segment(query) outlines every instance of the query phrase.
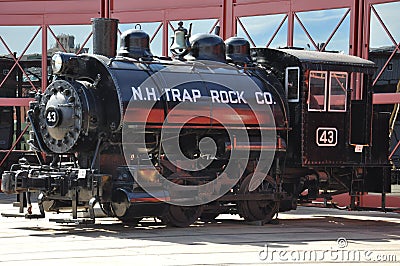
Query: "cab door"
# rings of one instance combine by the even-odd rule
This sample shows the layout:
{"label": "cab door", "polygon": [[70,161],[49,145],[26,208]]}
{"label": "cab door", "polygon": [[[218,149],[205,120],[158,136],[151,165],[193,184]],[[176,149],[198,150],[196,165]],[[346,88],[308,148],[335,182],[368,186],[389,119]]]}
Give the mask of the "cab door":
{"label": "cab door", "polygon": [[346,158],[347,140],[348,138],[346,129],[348,124],[348,90],[349,76],[347,72],[331,71],[310,71],[306,82],[307,89],[303,111],[302,136],[302,165],[322,165],[342,164],[346,162]]}

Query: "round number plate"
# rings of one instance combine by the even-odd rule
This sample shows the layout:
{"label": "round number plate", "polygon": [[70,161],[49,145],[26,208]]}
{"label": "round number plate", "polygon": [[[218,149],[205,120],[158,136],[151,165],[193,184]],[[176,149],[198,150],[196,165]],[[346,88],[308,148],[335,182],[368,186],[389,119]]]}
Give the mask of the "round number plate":
{"label": "round number plate", "polygon": [[56,127],[59,123],[60,119],[60,115],[57,109],[53,107],[48,107],[45,112],[45,118],[46,124],[47,126],[52,128]]}

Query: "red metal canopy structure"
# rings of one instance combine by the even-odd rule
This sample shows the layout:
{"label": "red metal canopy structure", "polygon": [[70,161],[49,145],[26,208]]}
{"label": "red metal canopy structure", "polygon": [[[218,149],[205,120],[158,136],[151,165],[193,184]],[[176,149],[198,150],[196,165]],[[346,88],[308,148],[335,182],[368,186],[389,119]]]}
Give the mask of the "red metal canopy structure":
{"label": "red metal canopy structure", "polygon": [[[20,68],[25,76],[28,77],[18,62],[35,40],[41,42],[42,65],[42,77],[41,88],[45,88],[47,84],[47,64],[48,38],[54,38],[58,44],[62,46],[52,28],[59,25],[89,25],[92,17],[109,17],[119,19],[120,23],[137,23],[154,22],[159,23],[151,38],[152,42],[157,34],[161,35],[163,56],[168,54],[168,42],[173,25],[171,22],[179,20],[188,20],[211,19],[216,20],[210,31],[219,24],[221,28],[221,37],[225,39],[235,35],[241,30],[245,35],[254,47],[255,43],[243,22],[246,17],[280,14],[282,19],[276,26],[276,30],[268,36],[268,42],[263,45],[269,47],[280,30],[285,27],[287,46],[294,46],[296,40],[294,32],[296,27],[302,31],[310,44],[311,49],[324,50],[334,37],[340,27],[343,27],[343,21],[349,20],[348,53],[359,57],[368,58],[370,42],[375,37],[370,34],[371,28],[371,17],[377,19],[395,48],[384,67],[380,70],[376,78],[376,82],[395,53],[400,50],[400,40],[396,40],[393,34],[385,24],[385,19],[377,10],[375,6],[380,4],[398,2],[393,0],[339,0],[335,1],[301,0],[210,0],[197,1],[191,0],[184,1],[168,0],[160,1],[156,0],[138,1],[106,0],[60,0],[56,1],[10,0],[0,0],[0,26],[28,26],[35,27],[36,31],[27,43],[23,52],[17,58],[13,53],[13,47],[9,46],[4,37],[0,35],[0,46],[4,47],[15,62],[13,68]],[[300,15],[305,12],[334,9],[343,9],[344,13],[337,17],[337,25],[330,33],[328,38],[319,45],[316,41],[316,36],[312,36],[308,27],[303,21]],[[375,94],[374,103],[378,104],[400,102],[400,96],[396,94]],[[0,98],[0,106],[27,106],[28,99],[12,98]],[[91,39],[91,33],[89,33],[82,46],[82,47]],[[0,84],[0,90],[7,77]],[[30,82],[33,89],[37,88]]]}

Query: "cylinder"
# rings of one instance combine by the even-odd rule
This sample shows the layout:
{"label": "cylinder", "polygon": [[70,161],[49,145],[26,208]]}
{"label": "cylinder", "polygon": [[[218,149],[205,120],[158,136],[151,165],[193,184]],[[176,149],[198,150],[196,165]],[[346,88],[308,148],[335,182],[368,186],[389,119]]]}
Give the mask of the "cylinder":
{"label": "cylinder", "polygon": [[117,43],[118,19],[104,18],[92,18],[93,44],[93,53],[96,54],[105,56],[110,57],[116,57]]}

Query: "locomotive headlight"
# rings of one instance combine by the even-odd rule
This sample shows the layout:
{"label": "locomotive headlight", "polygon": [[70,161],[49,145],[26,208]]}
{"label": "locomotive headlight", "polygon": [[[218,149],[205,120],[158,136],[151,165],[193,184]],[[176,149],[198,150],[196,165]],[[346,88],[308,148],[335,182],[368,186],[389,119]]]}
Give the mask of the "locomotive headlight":
{"label": "locomotive headlight", "polygon": [[59,74],[63,68],[63,63],[64,65],[63,59],[61,54],[54,54],[52,58],[52,65],[53,73],[55,74]]}
{"label": "locomotive headlight", "polygon": [[56,53],[52,58],[51,62],[53,73],[54,74],[66,74],[67,71],[70,74],[76,73],[75,72],[78,67],[77,64],[77,60],[78,56],[72,53]]}

